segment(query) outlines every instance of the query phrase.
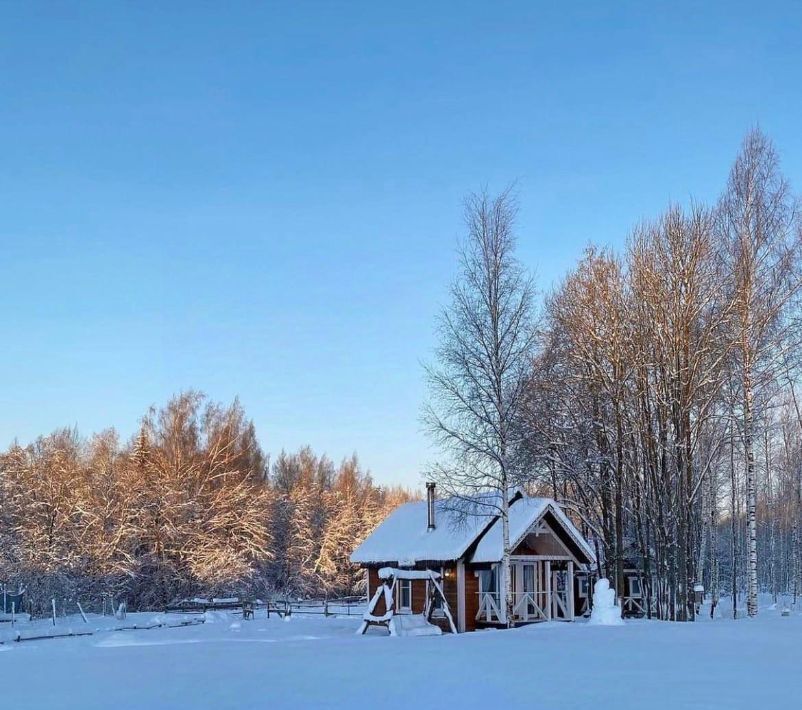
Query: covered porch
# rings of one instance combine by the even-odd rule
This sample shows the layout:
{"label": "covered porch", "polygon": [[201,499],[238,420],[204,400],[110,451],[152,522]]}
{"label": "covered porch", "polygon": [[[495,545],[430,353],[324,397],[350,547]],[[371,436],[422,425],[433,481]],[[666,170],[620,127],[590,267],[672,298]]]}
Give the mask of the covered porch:
{"label": "covered porch", "polygon": [[[510,560],[512,608],[511,624],[524,624],[550,620],[573,621],[575,617],[575,576],[591,559],[592,554],[568,520],[558,515],[549,507],[523,526],[513,542]],[[497,556],[477,570],[478,584],[478,608],[475,619],[477,626],[507,625],[501,562]],[[474,562],[485,561],[475,555]]]}
{"label": "covered porch", "polygon": [[[568,557],[561,558],[532,555],[517,555],[511,558],[511,583],[513,603],[513,625],[553,620],[574,621],[574,586],[575,562]],[[501,578],[502,568],[500,562],[477,572],[479,584],[479,600],[476,621],[478,625],[489,626],[506,625],[505,606],[502,591],[503,586]]]}

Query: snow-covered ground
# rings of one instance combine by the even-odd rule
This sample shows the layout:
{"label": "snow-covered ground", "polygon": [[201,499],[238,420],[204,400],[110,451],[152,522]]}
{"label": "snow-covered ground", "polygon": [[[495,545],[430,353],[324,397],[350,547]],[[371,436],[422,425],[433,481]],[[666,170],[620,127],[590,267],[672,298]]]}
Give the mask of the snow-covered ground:
{"label": "snow-covered ground", "polygon": [[[30,710],[57,708],[67,709],[262,708],[439,708],[455,706],[485,708],[604,708],[648,710],[688,708],[793,708],[802,703],[802,677],[799,672],[802,613],[786,617],[764,607],[758,619],[704,621],[692,625],[630,620],[622,626],[593,626],[583,622],[541,624],[515,630],[414,638],[391,638],[376,634],[355,637],[359,617],[333,618],[297,615],[285,621],[259,613],[253,622],[218,612],[209,615],[207,623],[192,627],[113,631],[114,619],[92,616],[86,626],[79,619],[59,620],[58,631],[105,628],[90,636],[0,645],[0,706]],[[129,614],[125,625],[179,621],[180,615]],[[0,639],[9,637],[8,624],[1,624]],[[47,622],[37,622],[36,628],[47,629]]]}

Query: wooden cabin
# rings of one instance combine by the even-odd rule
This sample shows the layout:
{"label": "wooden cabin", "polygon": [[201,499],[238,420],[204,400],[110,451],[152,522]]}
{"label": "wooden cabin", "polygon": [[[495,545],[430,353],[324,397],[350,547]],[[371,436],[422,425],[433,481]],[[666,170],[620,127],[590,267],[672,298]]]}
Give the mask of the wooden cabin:
{"label": "wooden cabin", "polygon": [[[391,513],[351,555],[351,561],[366,569],[368,599],[380,583],[379,570],[384,567],[434,571],[441,575],[444,595],[460,632],[505,625],[505,610],[501,593],[502,525],[494,496],[479,496],[469,501],[434,500],[434,484],[427,484],[427,501],[404,504]],[[514,614],[512,621],[514,625],[549,620],[573,620],[575,615],[574,580],[576,573],[594,562],[593,550],[557,503],[553,499],[528,497],[518,492],[510,500],[509,516]],[[394,614],[422,614],[426,603],[425,583],[420,579],[396,580],[393,592]]]}

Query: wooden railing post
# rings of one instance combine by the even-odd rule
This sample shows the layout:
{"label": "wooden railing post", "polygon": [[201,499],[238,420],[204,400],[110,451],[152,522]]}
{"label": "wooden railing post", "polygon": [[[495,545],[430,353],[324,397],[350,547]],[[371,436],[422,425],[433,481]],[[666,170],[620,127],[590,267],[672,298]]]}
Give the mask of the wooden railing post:
{"label": "wooden railing post", "polygon": [[572,622],[575,617],[574,583],[574,563],[572,560],[568,562],[568,575],[567,586],[568,604],[569,608],[568,610],[569,618]]}
{"label": "wooden railing post", "polygon": [[551,564],[550,560],[545,560],[546,604],[546,615],[549,620],[552,618],[552,591],[551,568]]}

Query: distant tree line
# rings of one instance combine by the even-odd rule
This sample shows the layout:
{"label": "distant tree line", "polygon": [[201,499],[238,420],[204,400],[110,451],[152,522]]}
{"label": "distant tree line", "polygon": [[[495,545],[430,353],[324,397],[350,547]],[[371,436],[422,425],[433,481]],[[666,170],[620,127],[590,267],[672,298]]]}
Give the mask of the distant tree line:
{"label": "distant tree line", "polygon": [[[466,204],[466,236],[460,256],[461,270],[439,324],[440,345],[435,362],[428,370],[431,397],[425,414],[428,427],[443,456],[431,472],[445,491],[462,496],[483,488],[508,492],[515,484],[559,499],[577,518],[598,548],[603,573],[621,591],[625,567],[634,564],[645,574],[647,595],[658,617],[681,620],[694,618],[693,587],[702,583],[714,610],[721,594],[743,595],[749,615],[758,613],[758,590],[797,597],[802,591],[802,419],[800,397],[802,238],[798,201],[782,173],[774,144],[758,129],[747,134],[719,200],[714,204],[670,205],[663,214],[634,228],[621,253],[590,245],[577,265],[543,300],[542,312],[533,298],[534,284],[514,254],[517,206],[512,194],[471,196]],[[507,571],[507,605],[512,605]],[[505,536],[505,563],[510,555]]]}
{"label": "distant tree line", "polygon": [[202,395],[192,392],[178,395],[164,409],[149,411],[133,441],[122,443],[113,429],[85,439],[69,428],[40,438],[28,446],[14,445],[0,456],[0,580],[24,586],[35,612],[46,612],[52,598],[81,601],[85,607],[98,606],[104,594],[127,600],[129,608],[157,608],[175,599],[203,595],[347,595],[361,592],[364,576],[348,563],[348,555],[389,510],[407,498],[404,490],[376,486],[354,456],[338,465],[306,448],[291,454],[281,452],[271,467],[261,449],[253,426],[238,403],[225,407],[207,401]]}

